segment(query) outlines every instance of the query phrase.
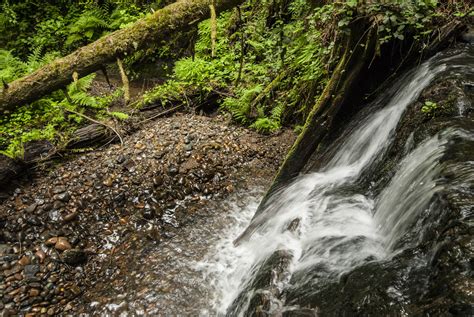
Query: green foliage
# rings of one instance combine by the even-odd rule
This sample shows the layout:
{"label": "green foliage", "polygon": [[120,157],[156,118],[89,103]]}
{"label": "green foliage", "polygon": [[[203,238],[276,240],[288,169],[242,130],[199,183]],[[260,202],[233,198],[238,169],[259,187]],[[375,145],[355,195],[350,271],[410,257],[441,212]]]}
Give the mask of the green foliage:
{"label": "green foliage", "polygon": [[45,55],[41,55],[42,48],[38,47],[29,55],[26,61],[22,61],[22,60],[14,56],[11,51],[1,50],[0,48],[0,79],[3,79],[7,83],[12,81],[39,68],[40,67],[50,62],[60,55],[56,52],[51,52]]}
{"label": "green foliage", "polygon": [[269,118],[265,117],[261,118],[259,118],[249,127],[256,129],[258,132],[265,133],[271,132],[279,129],[281,127],[280,126],[279,122],[277,122]]}
{"label": "green foliage", "polygon": [[129,115],[125,113],[121,112],[113,111],[112,112],[108,112],[109,115],[118,119],[122,121],[127,120],[129,117]]}
{"label": "green foliage", "polygon": [[22,106],[10,115],[0,118],[0,153],[4,154],[11,157],[21,157],[23,154],[23,144],[30,141],[39,140],[48,140],[59,146],[66,142],[71,133],[80,125],[84,123],[86,119],[82,116],[77,114],[86,113],[89,117],[101,118],[112,117],[121,120],[126,120],[129,116],[124,113],[116,111],[109,112],[107,107],[123,93],[119,90],[107,96],[99,97],[90,95],[88,91],[92,85],[95,75],[96,74],[92,74],[72,83],[67,88],[67,92],[70,102],[63,91],[58,91],[29,105]]}
{"label": "green foliage", "polygon": [[425,101],[425,102],[421,109],[421,112],[426,114],[429,115],[434,115],[435,112],[439,107],[437,103],[430,101]]}
{"label": "green foliage", "polygon": [[68,30],[68,35],[65,42],[66,47],[82,45],[95,40],[102,36],[106,31],[110,29],[108,22],[106,19],[106,15],[104,11],[98,8],[94,8],[85,11],[74,21],[67,26]]}
{"label": "green foliage", "polygon": [[101,36],[112,31],[126,27],[149,12],[151,7],[157,4],[149,5],[142,1],[126,0],[120,1],[116,0],[94,1],[50,0],[40,1],[32,0],[18,1],[4,0],[1,6],[0,21],[0,42],[5,43],[4,49],[12,51],[14,55],[23,58],[31,54],[34,49],[41,47],[44,53],[60,51],[63,56],[80,46],[95,40]]}
{"label": "green foliage", "polygon": [[247,88],[240,88],[237,92],[237,98],[232,97],[226,98],[221,105],[222,109],[224,109],[230,112],[234,119],[242,123],[247,124],[251,122],[249,117],[250,115],[251,108],[250,108],[252,100],[254,100],[263,89],[262,85],[257,84],[257,85]]}
{"label": "green foliage", "polygon": [[[165,107],[178,102],[187,102],[190,94],[204,97],[215,91],[221,95],[221,110],[230,113],[237,122],[251,127],[262,133],[270,133],[292,123],[298,132],[325,85],[338,58],[338,48],[336,44],[343,34],[347,33],[355,15],[369,17],[378,30],[379,46],[392,41],[401,41],[411,37],[418,41],[421,49],[439,22],[473,15],[468,1],[413,0],[409,1],[335,1],[320,7],[312,0],[275,1],[247,1],[241,8],[241,16],[235,11],[220,14],[217,21],[216,57],[211,58],[211,21],[207,20],[199,23],[193,51],[186,56],[176,61],[169,80],[146,93],[139,102],[139,108],[153,104],[160,104]],[[75,1],[69,0],[21,1],[3,0],[0,12],[0,42],[5,43],[0,53],[0,79],[9,82],[31,72],[58,56],[63,55],[112,31],[124,28],[147,14],[170,1],[155,1],[152,5],[147,1],[133,0]],[[98,97],[89,93],[94,77],[88,75],[67,87],[67,97],[61,90],[30,105],[25,105],[10,115],[0,119],[0,151],[11,156],[22,155],[22,144],[31,140],[48,139],[58,144],[64,141],[73,130],[87,120],[76,112],[98,119],[127,120],[128,114],[118,111],[109,111],[109,106],[122,92],[118,90],[108,96]],[[177,56],[174,46],[187,47],[190,42],[177,35],[164,43],[156,43],[156,47],[130,55],[125,60],[128,66],[143,61]],[[433,116],[438,106],[427,101],[420,111]],[[186,36],[195,36],[192,30]]]}

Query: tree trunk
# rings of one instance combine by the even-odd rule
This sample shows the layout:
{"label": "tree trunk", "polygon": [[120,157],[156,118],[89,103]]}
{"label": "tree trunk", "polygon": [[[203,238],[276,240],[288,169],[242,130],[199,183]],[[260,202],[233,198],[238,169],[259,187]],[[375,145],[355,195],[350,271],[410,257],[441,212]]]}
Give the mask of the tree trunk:
{"label": "tree trunk", "polygon": [[287,155],[277,175],[262,201],[249,227],[233,242],[237,244],[248,239],[258,226],[265,221],[267,216],[263,211],[270,196],[289,180],[298,175],[329,130],[332,125],[333,120],[356,86],[358,77],[368,66],[375,53],[376,43],[376,29],[369,26],[360,21],[357,25],[353,25],[351,32],[343,41],[341,58],[335,69],[331,78],[309,115],[307,119],[303,130],[300,134]]}
{"label": "tree trunk", "polygon": [[[96,41],[77,50],[69,55],[58,59],[28,75],[11,83],[0,94],[0,115],[5,114],[21,105],[36,100],[49,93],[62,88],[71,82],[73,73],[77,72],[78,76],[84,76],[90,73],[101,69],[103,64],[115,61],[117,57],[122,57],[170,38],[173,33],[190,29],[194,25],[210,16],[210,0],[181,0],[171,4],[149,16],[138,21],[128,28],[116,31]],[[243,2],[245,0],[215,0],[215,7],[218,12],[229,9]]]}
{"label": "tree trunk", "polygon": [[[271,196],[300,173],[320,144],[324,137],[326,137],[333,126],[333,120],[347,101],[352,99],[359,88],[359,95],[364,92],[364,87],[359,87],[359,81],[364,81],[364,73],[366,78],[376,78],[377,67],[371,66],[372,60],[376,52],[377,37],[375,28],[359,20],[358,24],[351,26],[351,34],[347,37],[342,49],[342,56],[327,85],[308,116],[303,130],[293,145],[269,189],[262,200],[248,228],[233,242],[237,244],[248,239],[260,224],[270,216],[263,212]],[[396,65],[399,59],[399,66],[412,63],[418,59],[429,57],[456,40],[457,36],[465,29],[465,25],[459,21],[452,21],[433,33],[431,43],[420,52],[413,52],[409,50],[406,54],[391,62],[392,65]],[[386,78],[392,78],[388,74]]]}

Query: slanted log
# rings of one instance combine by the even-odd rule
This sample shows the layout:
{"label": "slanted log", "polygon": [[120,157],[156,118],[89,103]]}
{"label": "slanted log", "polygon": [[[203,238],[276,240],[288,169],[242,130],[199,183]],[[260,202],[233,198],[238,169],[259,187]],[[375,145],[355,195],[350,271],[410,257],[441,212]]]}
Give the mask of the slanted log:
{"label": "slanted log", "polygon": [[[186,31],[199,22],[210,17],[209,0],[181,0],[167,6],[151,15],[139,20],[130,27],[116,31],[99,39],[91,44],[87,45],[64,57],[57,59],[26,76],[8,84],[8,88],[4,88],[0,94],[0,115],[5,114],[19,106],[36,100],[49,93],[62,88],[71,82],[73,73],[77,73],[81,77],[101,69],[103,65],[115,61],[117,57],[122,57],[157,44],[169,38],[176,32]],[[215,0],[215,8],[217,12],[229,9],[243,2],[245,0]]]}
{"label": "slanted log", "polygon": [[[233,243],[237,244],[248,239],[252,234],[270,215],[263,213],[272,194],[296,177],[303,169],[315,151],[334,126],[334,119],[358,88],[359,81],[364,77],[369,78],[373,75],[376,79],[377,68],[372,64],[377,52],[377,33],[375,27],[369,23],[364,24],[361,19],[357,24],[352,22],[350,35],[346,37],[345,43],[342,47],[342,55],[328,83],[309,115],[302,132],[298,137],[287,155],[272,184],[262,200],[249,226]],[[431,35],[430,44],[420,51],[409,49],[405,56],[399,56],[400,60],[396,59],[388,64],[393,66],[398,64],[397,69],[433,55],[454,42],[467,27],[462,21],[454,20],[446,24]],[[396,70],[392,75],[386,75],[387,80],[396,74]],[[359,95],[364,92],[358,91]]]}
{"label": "slanted log", "polygon": [[266,219],[268,215],[262,213],[271,194],[284,184],[298,175],[329,130],[335,117],[351,93],[357,85],[358,77],[369,65],[376,52],[376,29],[360,21],[357,25],[353,24],[350,34],[343,39],[341,49],[342,55],[327,85],[316,103],[313,107],[300,134],[287,155],[270,188],[261,203],[249,227],[233,242],[237,244],[248,239],[251,235]]}

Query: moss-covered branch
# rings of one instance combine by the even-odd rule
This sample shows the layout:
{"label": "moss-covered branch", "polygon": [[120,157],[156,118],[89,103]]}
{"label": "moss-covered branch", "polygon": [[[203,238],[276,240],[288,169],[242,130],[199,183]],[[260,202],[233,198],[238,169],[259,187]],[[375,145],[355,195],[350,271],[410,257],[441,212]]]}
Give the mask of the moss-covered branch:
{"label": "moss-covered branch", "polygon": [[[209,0],[180,0],[138,21],[128,28],[116,31],[62,58],[58,59],[27,76],[10,83],[0,94],[0,114],[4,114],[22,104],[36,100],[53,91],[60,89],[72,81],[72,73],[77,72],[80,77],[101,69],[103,64],[115,61],[117,56],[125,56],[170,38],[172,34],[186,30],[202,20],[210,17]],[[243,2],[243,0],[215,0],[216,11],[222,11],[233,7]]]}

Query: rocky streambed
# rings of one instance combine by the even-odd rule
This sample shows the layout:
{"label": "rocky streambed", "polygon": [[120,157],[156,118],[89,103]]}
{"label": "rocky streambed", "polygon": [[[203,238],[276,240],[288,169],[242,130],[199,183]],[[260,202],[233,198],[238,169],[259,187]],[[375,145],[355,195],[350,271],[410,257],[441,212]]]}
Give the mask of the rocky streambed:
{"label": "rocky streambed", "polygon": [[[231,124],[225,116],[208,117],[189,114],[178,114],[148,123],[136,133],[126,138],[123,146],[117,144],[37,167],[25,181],[16,184],[7,194],[0,206],[0,310],[2,316],[19,315],[37,315],[115,313],[132,309],[137,312],[158,314],[166,311],[166,302],[178,289],[184,296],[176,296],[182,303],[186,302],[186,287],[195,288],[192,281],[184,282],[179,279],[183,266],[177,254],[192,255],[194,259],[205,254],[206,238],[214,236],[209,228],[224,228],[225,224],[219,220],[224,218],[231,202],[242,205],[250,199],[249,189],[267,185],[295,137],[292,131],[284,131],[276,135],[264,136]],[[179,243],[184,240],[191,241],[190,249],[180,249]],[[230,195],[232,199],[225,203],[224,199]],[[206,227],[212,221],[215,225]]]}

